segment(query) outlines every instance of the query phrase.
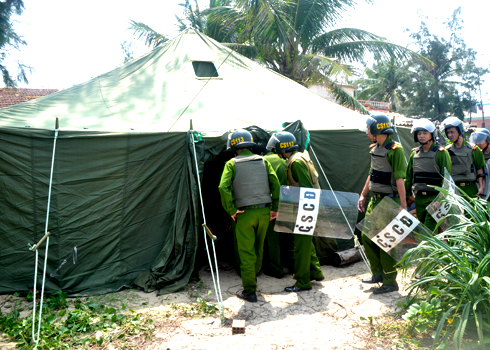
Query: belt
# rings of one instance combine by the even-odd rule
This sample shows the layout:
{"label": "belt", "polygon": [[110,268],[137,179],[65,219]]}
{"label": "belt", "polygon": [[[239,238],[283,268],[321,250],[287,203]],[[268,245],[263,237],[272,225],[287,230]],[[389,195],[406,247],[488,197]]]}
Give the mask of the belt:
{"label": "belt", "polygon": [[418,195],[420,194],[424,196],[436,195],[439,192],[435,191],[418,191],[417,194]]}
{"label": "belt", "polygon": [[264,208],[268,206],[268,204],[261,204],[259,205],[247,206],[238,208],[239,210],[250,209],[255,209]]}
{"label": "belt", "polygon": [[373,195],[377,198],[382,198],[386,196],[393,198],[398,198],[399,196],[399,194],[397,193],[395,194],[375,194]]}
{"label": "belt", "polygon": [[477,183],[475,182],[462,182],[458,183],[457,181],[456,185],[459,187],[462,187],[469,186]]}

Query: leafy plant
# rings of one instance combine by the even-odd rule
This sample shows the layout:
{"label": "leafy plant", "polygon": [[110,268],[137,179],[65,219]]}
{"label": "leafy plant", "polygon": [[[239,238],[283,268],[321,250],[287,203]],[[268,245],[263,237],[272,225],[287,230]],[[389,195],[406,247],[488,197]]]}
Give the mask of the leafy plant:
{"label": "leafy plant", "polygon": [[181,312],[184,316],[189,317],[197,316],[199,315],[203,317],[209,315],[213,315],[219,312],[219,309],[217,305],[209,303],[207,300],[212,291],[208,290],[205,297],[197,297],[197,303],[187,304],[182,305],[176,304],[171,304],[172,308]]}
{"label": "leafy plant", "polygon": [[437,325],[437,321],[441,318],[441,311],[442,311],[440,299],[438,298],[433,298],[429,303],[425,301],[421,301],[420,304],[415,303],[410,306],[407,312],[403,317],[403,319],[408,320],[414,320],[414,327],[419,333],[423,333],[428,329],[433,329]]}
{"label": "leafy plant", "polygon": [[443,233],[434,236],[428,235],[420,235],[423,241],[415,248],[407,252],[401,263],[408,267],[412,265],[416,266],[412,275],[421,277],[409,287],[408,301],[424,300],[427,304],[422,309],[422,303],[413,304],[405,316],[416,324],[420,330],[434,328],[434,347],[443,348],[452,339],[454,349],[460,349],[465,335],[469,338],[476,338],[479,346],[483,347],[490,342],[490,226],[488,222],[490,218],[490,205],[486,201],[450,194],[444,189],[436,187],[436,189],[448,195],[448,202],[459,205],[464,209],[465,215],[456,216],[460,222]]}
{"label": "leafy plant", "polygon": [[50,295],[50,296],[47,300],[47,304],[50,309],[55,310],[63,309],[67,307],[68,303],[66,299],[67,298],[67,294],[60,290],[59,290]]}
{"label": "leafy plant", "polygon": [[[75,308],[71,312],[67,309],[70,303],[66,299],[66,294],[61,291],[52,294],[48,299],[43,311],[40,332],[40,340],[37,349],[70,349],[76,347],[94,345],[100,346],[104,343],[124,342],[127,335],[142,334],[147,338],[152,337],[153,321],[130,309],[128,313],[120,313],[114,308],[108,307],[91,302],[88,298],[85,303],[77,298],[74,303]],[[35,345],[32,340],[32,315],[21,320],[18,310],[13,310],[10,314],[0,315],[0,330],[12,341],[18,342],[16,346],[31,350]]]}

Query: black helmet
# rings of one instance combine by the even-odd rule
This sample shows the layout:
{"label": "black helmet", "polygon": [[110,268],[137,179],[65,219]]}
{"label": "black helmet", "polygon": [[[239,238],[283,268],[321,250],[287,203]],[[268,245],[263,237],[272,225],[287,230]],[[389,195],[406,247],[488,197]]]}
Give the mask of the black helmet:
{"label": "black helmet", "polygon": [[282,132],[276,133],[271,136],[267,145],[267,150],[271,151],[277,154],[282,154],[293,151],[298,149],[300,147],[296,144],[296,140],[293,134],[289,132],[284,131]]}
{"label": "black helmet", "polygon": [[435,125],[429,120],[425,118],[421,118],[413,121],[413,125],[411,131],[414,135],[414,140],[415,142],[419,142],[417,134],[418,134],[418,132],[423,130],[426,131],[430,132],[432,135],[432,141],[436,142],[437,138],[437,131]]}
{"label": "black helmet", "polygon": [[227,149],[233,149],[231,150],[246,148],[250,148],[255,146],[256,145],[253,141],[253,139],[251,133],[245,130],[241,129],[239,129],[234,132],[229,134],[228,136],[227,145]]}
{"label": "black helmet", "polygon": [[444,131],[446,134],[447,136],[447,129],[454,127],[458,130],[459,134],[462,135],[464,134],[464,130],[463,123],[459,118],[452,116],[454,117],[449,117],[444,120],[442,124]]}
{"label": "black helmet", "polygon": [[389,135],[393,134],[394,131],[392,127],[391,121],[388,116],[381,114],[379,115],[371,115],[367,118],[366,123],[372,135],[376,136],[377,135],[384,134]]}

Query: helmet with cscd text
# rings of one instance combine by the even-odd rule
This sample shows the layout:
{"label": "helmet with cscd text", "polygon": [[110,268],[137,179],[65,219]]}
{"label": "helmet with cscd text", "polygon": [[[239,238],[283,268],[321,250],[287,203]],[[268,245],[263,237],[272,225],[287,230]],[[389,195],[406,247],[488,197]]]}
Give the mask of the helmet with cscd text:
{"label": "helmet with cscd text", "polygon": [[250,132],[247,131],[242,129],[239,129],[228,135],[227,145],[227,149],[236,150],[236,149],[251,148],[255,146],[256,145]]}
{"label": "helmet with cscd text", "polygon": [[419,142],[418,137],[418,132],[421,131],[427,131],[432,134],[432,141],[436,142],[437,138],[437,131],[435,125],[429,120],[425,118],[421,118],[413,121],[413,125],[411,131],[414,135],[414,140],[415,142]]}
{"label": "helmet with cscd text", "polygon": [[267,150],[271,151],[279,155],[297,150],[300,147],[296,143],[296,139],[292,133],[284,131],[284,132],[275,133],[271,137],[267,145]]}
{"label": "helmet with cscd text", "polygon": [[374,136],[382,134],[390,135],[394,132],[390,118],[385,115],[382,114],[378,115],[370,115],[366,120],[367,127]]}

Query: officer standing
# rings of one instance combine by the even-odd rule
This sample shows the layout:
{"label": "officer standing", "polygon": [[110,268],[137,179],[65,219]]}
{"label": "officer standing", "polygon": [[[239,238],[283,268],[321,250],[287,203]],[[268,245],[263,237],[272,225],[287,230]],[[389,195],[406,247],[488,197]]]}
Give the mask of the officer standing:
{"label": "officer standing", "polygon": [[482,151],[484,156],[485,161],[488,161],[490,158],[490,132],[488,129],[482,128],[477,128],[471,135],[469,140],[471,143],[475,143]]}
{"label": "officer standing", "polygon": [[[406,173],[406,165],[403,147],[392,139],[393,130],[390,119],[385,115],[373,115],[367,118],[367,136],[373,142],[371,146],[371,169],[358,202],[358,209],[364,213],[367,194],[370,190],[374,193],[366,211],[366,216],[370,214],[373,210],[384,197],[389,196],[399,204],[403,209],[407,209],[404,181]],[[373,284],[383,282],[382,286],[373,290],[373,294],[381,294],[400,290],[396,281],[397,272],[395,266],[397,261],[378,246],[366,235],[362,233],[362,239],[366,254],[371,266],[372,278],[361,282]]]}
{"label": "officer standing", "polygon": [[444,169],[446,168],[450,174],[452,169],[451,158],[447,150],[436,142],[437,138],[437,132],[433,123],[427,119],[424,118],[414,121],[412,129],[414,136],[414,141],[418,142],[422,145],[413,149],[408,162],[405,183],[407,195],[413,193],[415,200],[417,219],[433,232],[437,223],[427,211],[426,208],[434,200],[438,193],[433,187],[429,187],[429,185],[442,187],[444,178]]}
{"label": "officer standing", "polygon": [[[288,132],[281,132],[273,134],[266,148],[272,151],[279,155],[282,159],[287,159],[286,168],[286,175],[289,186],[309,188],[320,188],[318,178],[318,174],[307,152],[297,152],[298,147],[294,135]],[[294,234],[294,278],[297,280],[294,286],[284,288],[286,292],[298,292],[312,289],[311,280],[322,281],[324,278],[313,242],[313,237],[310,235]]]}
{"label": "officer standing", "polygon": [[[483,178],[485,175],[483,169],[485,165],[484,155],[478,146],[470,143],[463,138],[464,129],[462,121],[456,117],[450,117],[443,120],[444,131],[451,144],[446,147],[450,155],[452,163],[452,176],[456,186],[460,187],[469,197],[474,198],[484,192],[484,185]],[[477,186],[476,181],[478,181],[480,186]]]}
{"label": "officer standing", "polygon": [[236,221],[236,228],[235,232],[240,263],[240,268],[243,287],[243,291],[236,292],[238,297],[250,302],[257,302],[256,290],[257,286],[256,275],[261,270],[264,241],[270,220],[275,219],[277,215],[280,185],[274,170],[268,161],[258,155],[253,154],[250,150],[255,144],[250,133],[245,130],[238,130],[229,134],[227,148],[236,150],[237,156],[226,163],[221,178],[219,188],[222,204],[227,213]]}
{"label": "officer standing", "polygon": [[[284,272],[281,260],[292,264],[293,260],[293,254],[289,254],[291,250],[290,246],[292,242],[292,236],[286,233],[281,233],[274,231],[274,228],[276,220],[270,221],[266,237],[266,250],[264,253],[264,274],[280,279],[284,277]],[[286,176],[286,161],[273,152],[269,152],[263,157],[269,161],[277,176],[281,186],[287,186],[288,182]],[[292,272],[292,265],[290,270]]]}

